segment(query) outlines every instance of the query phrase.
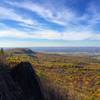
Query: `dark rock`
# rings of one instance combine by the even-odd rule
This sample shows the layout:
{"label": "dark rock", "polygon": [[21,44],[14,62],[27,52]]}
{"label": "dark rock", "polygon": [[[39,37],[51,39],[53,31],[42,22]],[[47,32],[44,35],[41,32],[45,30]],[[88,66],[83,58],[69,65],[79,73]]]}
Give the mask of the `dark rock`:
{"label": "dark rock", "polygon": [[27,100],[25,99],[24,98],[23,92],[16,82],[14,82],[12,77],[10,76],[10,72],[6,70],[5,71],[4,65],[0,65],[0,100]]}
{"label": "dark rock", "polygon": [[44,100],[44,98],[41,90],[41,86],[39,82],[39,80],[35,73],[35,72],[32,67],[31,64],[26,62],[27,63],[21,63],[17,65],[17,66],[10,70],[6,70],[2,68],[2,65],[0,65],[0,73],[1,71],[0,76],[0,100]]}

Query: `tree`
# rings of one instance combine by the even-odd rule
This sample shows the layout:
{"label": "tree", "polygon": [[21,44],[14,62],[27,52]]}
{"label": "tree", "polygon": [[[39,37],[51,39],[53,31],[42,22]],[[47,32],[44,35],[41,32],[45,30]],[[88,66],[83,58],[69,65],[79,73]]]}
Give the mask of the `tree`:
{"label": "tree", "polygon": [[0,53],[0,63],[5,63],[5,56],[3,48],[1,48]]}
{"label": "tree", "polygon": [[0,53],[0,55],[4,55],[4,51],[3,48],[1,48]]}

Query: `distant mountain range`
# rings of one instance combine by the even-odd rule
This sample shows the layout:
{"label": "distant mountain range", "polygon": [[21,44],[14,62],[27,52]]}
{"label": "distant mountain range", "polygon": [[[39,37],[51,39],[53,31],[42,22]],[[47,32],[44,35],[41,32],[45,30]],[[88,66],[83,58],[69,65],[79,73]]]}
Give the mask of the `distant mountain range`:
{"label": "distant mountain range", "polygon": [[23,54],[32,55],[38,53],[36,52],[49,53],[66,54],[100,54],[100,47],[31,47],[27,48],[6,48],[5,50],[10,53],[17,54]]}
{"label": "distant mountain range", "polygon": [[82,53],[95,54],[100,54],[100,47],[34,47],[29,49],[33,50],[37,52],[41,52],[52,53],[67,53],[65,54],[69,53],[73,54],[74,53]]}

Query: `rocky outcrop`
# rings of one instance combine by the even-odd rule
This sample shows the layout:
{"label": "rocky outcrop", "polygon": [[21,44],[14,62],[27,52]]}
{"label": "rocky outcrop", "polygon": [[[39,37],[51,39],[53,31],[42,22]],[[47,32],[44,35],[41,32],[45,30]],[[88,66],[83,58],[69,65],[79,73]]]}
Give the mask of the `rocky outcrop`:
{"label": "rocky outcrop", "polygon": [[17,65],[17,66],[10,70],[6,69],[5,70],[5,65],[0,65],[0,100],[44,100],[43,93],[42,95],[41,87],[39,83],[38,78],[35,73],[31,65],[32,64],[30,64],[26,62],[25,63],[21,63]]}

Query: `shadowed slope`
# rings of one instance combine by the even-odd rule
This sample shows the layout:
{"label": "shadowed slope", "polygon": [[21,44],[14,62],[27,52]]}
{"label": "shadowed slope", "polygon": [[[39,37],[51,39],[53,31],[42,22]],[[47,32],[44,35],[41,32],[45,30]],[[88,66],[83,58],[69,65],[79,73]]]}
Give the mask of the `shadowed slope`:
{"label": "shadowed slope", "polygon": [[19,87],[20,85],[22,89],[25,96],[26,96],[27,100],[44,100],[43,97],[40,87],[40,84],[38,83],[38,79],[30,63],[26,62],[25,63],[21,63],[16,66],[16,67],[12,69],[11,73],[13,78],[19,85]]}
{"label": "shadowed slope", "polygon": [[12,77],[10,76],[10,72],[4,68],[8,66],[0,64],[0,100],[26,100],[26,98],[24,98],[23,92],[20,87],[20,85],[19,87],[17,83],[13,81]]}
{"label": "shadowed slope", "polygon": [[9,70],[5,67],[7,67],[6,65],[2,65],[1,63],[0,67],[0,100],[44,100],[42,93],[40,88],[41,88],[38,82],[38,79],[33,69],[32,70],[32,66],[28,63],[20,63],[20,64],[16,66],[16,67],[11,70]]}

